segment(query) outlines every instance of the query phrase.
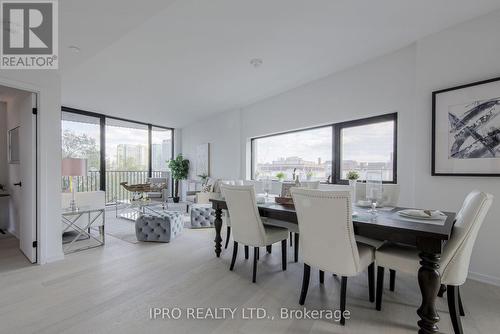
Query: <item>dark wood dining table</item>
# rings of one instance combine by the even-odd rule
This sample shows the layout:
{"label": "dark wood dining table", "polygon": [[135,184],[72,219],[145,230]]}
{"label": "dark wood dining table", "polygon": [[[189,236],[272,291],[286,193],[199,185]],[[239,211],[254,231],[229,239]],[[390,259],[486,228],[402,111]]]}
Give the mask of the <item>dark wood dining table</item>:
{"label": "dark wood dining table", "polygon": [[[354,208],[357,214],[353,215],[354,233],[358,235],[374,239],[404,244],[416,247],[420,252],[420,268],[418,272],[418,281],[422,298],[421,304],[417,311],[420,318],[417,324],[419,328],[418,333],[425,334],[438,332],[439,317],[435,305],[436,299],[441,286],[440,275],[438,271],[440,258],[444,245],[451,235],[455,219],[455,213],[445,212],[446,218],[441,221],[432,221],[409,219],[399,216],[396,212],[405,208],[397,207],[386,209],[379,209],[376,215],[371,214],[364,208]],[[297,215],[293,208],[281,205],[269,200],[258,205],[260,216],[280,220],[292,224],[297,224]],[[222,247],[221,229],[222,225],[222,211],[227,209],[226,201],[222,197],[209,199],[215,212],[215,255],[220,258]]]}

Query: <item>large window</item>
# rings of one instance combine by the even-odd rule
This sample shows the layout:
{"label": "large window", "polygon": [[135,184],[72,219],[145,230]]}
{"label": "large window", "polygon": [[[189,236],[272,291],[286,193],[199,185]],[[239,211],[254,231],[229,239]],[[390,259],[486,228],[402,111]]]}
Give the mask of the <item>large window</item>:
{"label": "large window", "polygon": [[383,182],[396,182],[396,135],[397,123],[396,114],[391,114],[372,118],[347,122],[335,125],[336,133],[338,136],[338,148],[336,182],[341,183],[346,180],[346,176],[349,171],[357,171],[360,176],[360,180],[365,180],[366,172],[370,170],[382,171]]}
{"label": "large window", "polygon": [[106,171],[142,171],[147,172],[149,163],[148,125],[109,118],[106,118]]}
{"label": "large window", "polygon": [[163,172],[168,171],[167,162],[168,160],[172,159],[173,145],[173,131],[170,129],[161,128],[157,127],[152,127],[151,136],[151,156],[152,172]]}
{"label": "large window", "polygon": [[396,183],[397,149],[397,114],[389,114],[370,118],[334,124],[321,127],[256,138],[252,138],[252,178],[257,179],[265,177],[277,178],[283,175],[285,180],[292,180],[292,174],[299,175],[300,180],[318,180],[324,182],[347,183],[346,176],[349,171],[357,171],[360,175],[360,179],[364,180],[367,170],[382,170],[383,182]]}
{"label": "large window", "polygon": [[[100,118],[96,117],[66,112],[62,112],[62,158],[78,158],[87,160],[87,175],[75,178],[75,191],[95,191],[101,188],[100,180],[101,160],[100,162],[101,143]],[[63,177],[62,184],[63,189],[69,189],[70,177]]]}
{"label": "large window", "polygon": [[276,177],[284,174],[284,179],[291,180],[294,173],[301,179],[324,180],[331,174],[332,166],[332,127],[326,127],[304,130],[254,139],[252,143],[254,170],[253,177],[257,179],[263,177]]}
{"label": "large window", "polygon": [[[83,158],[87,160],[88,170],[88,176],[78,178],[76,191],[106,190],[106,202],[109,204],[130,198],[130,194],[119,183],[124,182],[131,184],[145,183],[149,177],[167,177],[167,161],[173,158],[173,129],[140,122],[125,120],[71,108],[62,107],[62,145],[63,157]],[[63,178],[63,189],[66,189],[69,182],[69,178]]]}

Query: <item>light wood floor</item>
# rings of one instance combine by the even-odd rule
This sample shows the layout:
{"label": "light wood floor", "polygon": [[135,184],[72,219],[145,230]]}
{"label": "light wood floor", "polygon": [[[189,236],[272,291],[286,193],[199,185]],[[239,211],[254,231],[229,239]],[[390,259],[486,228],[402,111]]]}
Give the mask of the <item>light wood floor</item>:
{"label": "light wood floor", "polygon": [[[22,255],[15,252],[16,243],[0,241],[0,333],[260,333],[415,333],[417,317],[415,311],[419,303],[417,280],[411,276],[398,275],[395,292],[385,291],[383,309],[380,313],[374,310],[374,305],[368,302],[367,274],[349,280],[347,308],[353,313],[345,328],[329,320],[277,320],[280,307],[299,309],[298,296],[301,282],[302,264],[291,263],[293,249],[289,248],[289,266],[286,272],[281,272],[279,247],[275,246],[272,256],[262,250],[256,285],[251,283],[251,261],[244,261],[242,248],[234,272],[228,270],[232,245],[225,251],[220,259],[215,258],[213,250],[214,230],[185,230],[184,234],[169,244],[138,243],[132,244],[108,236],[106,246],[69,255],[62,261],[43,266],[27,265]],[[500,289],[469,280],[462,291],[467,316],[463,318],[465,333],[498,333],[500,326]],[[275,320],[149,320],[150,307],[210,307],[265,307],[268,313],[276,316]],[[324,287],[318,284],[318,273],[314,271],[306,303],[309,309],[337,309],[339,301],[339,280],[326,274]],[[442,320],[440,324],[441,332],[452,333],[445,299],[439,299],[438,306]]]}

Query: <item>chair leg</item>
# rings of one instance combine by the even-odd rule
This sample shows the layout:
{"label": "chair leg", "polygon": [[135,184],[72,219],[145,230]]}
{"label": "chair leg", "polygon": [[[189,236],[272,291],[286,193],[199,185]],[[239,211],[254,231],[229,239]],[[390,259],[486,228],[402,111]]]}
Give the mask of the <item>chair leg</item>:
{"label": "chair leg", "polygon": [[260,260],[260,248],[258,247],[254,247],[258,250],[256,250],[257,254],[257,260]]}
{"label": "chair leg", "polygon": [[232,262],[231,260],[230,271],[232,271],[233,270],[237,256],[238,246],[238,242],[234,241],[233,249]]}
{"label": "chair leg", "polygon": [[378,266],[377,271],[377,281],[376,300],[376,310],[380,311],[381,310],[382,298],[384,282],[384,267]]}
{"label": "chair leg", "polygon": [[458,297],[459,309],[460,316],[465,316],[465,314],[463,306],[460,292],[460,288],[457,286],[458,293]]}
{"label": "chair leg", "polygon": [[286,239],[281,241],[282,262],[282,270],[285,271],[287,270],[287,241]]}
{"label": "chair leg", "polygon": [[368,270],[368,275],[369,293],[369,301],[373,303],[375,300],[375,263],[373,263],[369,265]]}
{"label": "chair leg", "polygon": [[293,245],[293,232],[290,232],[290,247],[294,246]]}
{"label": "chair leg", "polygon": [[268,245],[267,247],[266,245],[266,249],[267,253],[271,254],[272,252],[272,245]]}
{"label": "chair leg", "polygon": [[259,249],[258,247],[254,247],[254,253],[253,270],[253,277],[252,282],[255,283],[256,283],[256,278],[257,264]]}
{"label": "chair leg", "polygon": [[319,271],[319,280],[320,284],[324,284],[324,271],[320,270]]}
{"label": "chair leg", "polygon": [[244,247],[245,255],[245,259],[247,259],[248,261],[249,257],[249,246],[245,245]]}
{"label": "chair leg", "polygon": [[341,293],[340,306],[341,316],[340,323],[343,327],[345,324],[345,319],[344,314],[346,307],[346,299],[347,281],[347,277],[343,276],[342,275],[341,282]]}
{"label": "chair leg", "polygon": [[300,296],[299,303],[300,305],[304,305],[308,289],[309,285],[310,275],[310,266],[304,263],[303,277],[301,294]]}
{"label": "chair leg", "polygon": [[447,294],[448,306],[452,324],[455,334],[463,334],[463,330],[462,328],[461,321],[459,313],[459,291],[458,286],[447,285]]}
{"label": "chair leg", "polygon": [[226,239],[225,245],[225,249],[227,249],[229,242],[231,231],[231,227],[229,226],[227,226]]}
{"label": "chair leg", "polygon": [[294,244],[295,242],[294,249],[294,262],[296,263],[298,262],[299,246],[299,234],[297,233],[295,233],[295,237]]}
{"label": "chair leg", "polygon": [[396,271],[392,269],[390,269],[390,291],[395,291],[395,283],[396,275]]}
{"label": "chair leg", "polygon": [[442,284],[441,283],[440,289],[438,293],[438,297],[443,297],[443,296],[446,291],[446,285]]}

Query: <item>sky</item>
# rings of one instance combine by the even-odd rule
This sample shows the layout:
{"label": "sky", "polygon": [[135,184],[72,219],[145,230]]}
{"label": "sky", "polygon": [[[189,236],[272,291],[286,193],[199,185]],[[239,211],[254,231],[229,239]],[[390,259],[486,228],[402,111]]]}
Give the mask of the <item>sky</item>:
{"label": "sky", "polygon": [[[322,128],[292,133],[258,139],[254,142],[258,153],[257,156],[258,163],[270,163],[280,157],[298,156],[308,161],[316,161],[320,158],[324,161],[332,159],[332,131],[331,127]],[[353,160],[371,162],[384,162],[389,161],[390,157],[387,152],[391,152],[393,148],[393,121],[348,128],[344,129],[342,133],[342,151],[344,160]]]}

